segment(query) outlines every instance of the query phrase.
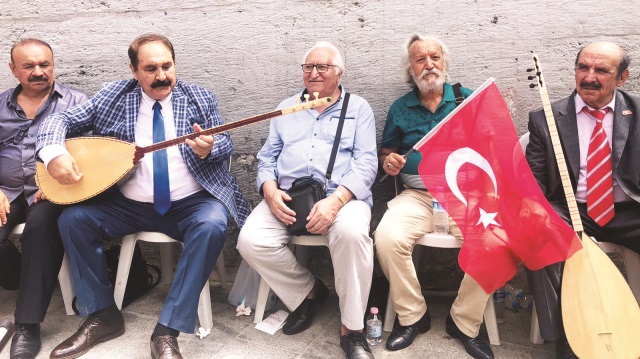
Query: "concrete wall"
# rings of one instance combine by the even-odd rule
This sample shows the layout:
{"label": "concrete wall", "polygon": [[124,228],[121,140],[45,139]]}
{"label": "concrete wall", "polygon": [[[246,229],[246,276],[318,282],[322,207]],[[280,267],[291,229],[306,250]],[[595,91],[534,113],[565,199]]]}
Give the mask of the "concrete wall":
{"label": "concrete wall", "polygon": [[[343,82],[349,91],[359,94],[369,101],[375,112],[380,136],[388,106],[408,89],[401,81],[399,63],[401,45],[411,32],[439,35],[448,45],[453,55],[452,79],[474,89],[489,77],[495,77],[511,111],[519,134],[526,132],[527,112],[541,106],[537,90],[530,90],[525,69],[531,66],[531,51],[536,52],[540,57],[552,100],[564,97],[574,88],[572,67],[577,50],[581,45],[596,40],[610,40],[620,43],[632,56],[631,76],[625,88],[640,93],[640,69],[633,59],[640,59],[640,22],[637,15],[640,1],[522,0],[503,1],[475,0],[444,1],[340,0],[243,1],[167,0],[161,2],[118,0],[2,0],[0,4],[0,62],[8,63],[10,46],[21,37],[37,37],[48,41],[54,48],[58,80],[93,95],[104,82],[130,77],[126,52],[129,43],[141,33],[156,32],[167,35],[175,45],[178,76],[184,80],[211,88],[218,94],[221,111],[228,122],[271,110],[284,98],[301,89],[302,78],[299,66],[303,53],[316,41],[328,39],[344,50],[347,68]],[[233,135],[236,152],[232,169],[251,203],[255,204],[260,200],[255,191],[255,155],[267,134],[268,124],[264,123],[237,130]],[[375,187],[376,202],[373,229],[384,210],[384,202],[390,197],[390,182]],[[6,66],[0,66],[0,90],[17,84]],[[231,231],[227,248],[234,248],[236,231]]]}

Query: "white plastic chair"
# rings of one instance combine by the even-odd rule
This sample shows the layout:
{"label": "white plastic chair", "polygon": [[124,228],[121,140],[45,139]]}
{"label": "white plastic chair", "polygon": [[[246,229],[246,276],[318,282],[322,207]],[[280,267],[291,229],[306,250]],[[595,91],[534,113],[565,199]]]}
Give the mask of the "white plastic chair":
{"label": "white plastic chair", "polygon": [[[291,236],[290,244],[297,245],[296,250],[296,258],[301,265],[306,265],[308,260],[308,254],[306,246],[324,246],[328,247],[329,243],[325,235],[304,235],[302,236]],[[263,319],[270,288],[269,286],[263,278],[261,278],[259,290],[257,299],[254,319],[254,323],[260,323]]]}
{"label": "white plastic chair", "polygon": [[[114,290],[114,297],[117,307],[121,310],[123,300],[136,241],[141,240],[148,242],[161,243],[160,249],[162,280],[162,284],[171,284],[173,275],[173,265],[172,246],[174,242],[179,242],[164,234],[156,232],[140,232],[123,237],[116,278],[116,284]],[[200,295],[198,307],[198,315],[201,327],[209,331],[213,326],[209,281],[207,280]],[[227,289],[226,275],[223,252],[221,252],[217,260],[217,268],[219,273],[221,286],[223,289]]]}
{"label": "white plastic chair", "polygon": [[[428,233],[417,240],[415,244],[431,247],[442,248],[461,248],[462,243],[453,236],[448,234],[440,234]],[[490,344],[495,345],[500,345],[499,333],[497,323],[493,299],[491,295],[487,302],[484,313],[484,320],[488,335]],[[383,330],[389,332],[393,330],[396,315],[390,293],[387,300],[387,305],[384,323]],[[416,268],[419,268],[419,256],[413,254],[412,259]]]}
{"label": "white plastic chair", "polygon": [[[69,263],[66,253],[65,252],[60,270],[58,277],[62,295],[66,313],[68,315],[74,315],[75,313],[72,306],[73,299],[75,294],[70,270]],[[15,227],[12,232],[13,235],[21,235],[24,229],[25,224],[21,223]]]}

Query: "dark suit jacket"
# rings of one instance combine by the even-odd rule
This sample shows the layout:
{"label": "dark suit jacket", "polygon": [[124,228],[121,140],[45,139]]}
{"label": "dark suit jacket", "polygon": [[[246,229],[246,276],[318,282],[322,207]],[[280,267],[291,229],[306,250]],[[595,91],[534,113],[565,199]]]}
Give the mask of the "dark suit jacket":
{"label": "dark suit jacket", "polygon": [[[617,89],[616,94],[613,134],[612,155],[614,176],[622,190],[636,202],[640,202],[640,113],[640,98]],[[529,165],[543,192],[550,203],[566,203],[559,172],[552,146],[550,135],[543,110],[539,109],[530,113],[528,126],[530,134],[530,141],[526,150],[526,155]],[[555,118],[574,193],[576,189],[580,166],[578,133],[574,98],[576,94],[575,90],[572,95],[552,104],[552,111]]]}

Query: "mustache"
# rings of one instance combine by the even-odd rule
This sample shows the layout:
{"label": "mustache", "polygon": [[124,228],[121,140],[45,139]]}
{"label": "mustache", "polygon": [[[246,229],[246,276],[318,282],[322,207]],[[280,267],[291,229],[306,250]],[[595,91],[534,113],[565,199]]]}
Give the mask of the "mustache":
{"label": "mustache", "polygon": [[29,77],[28,82],[39,82],[46,81],[49,79],[46,76],[42,75],[40,76],[33,76]]}
{"label": "mustache", "polygon": [[595,82],[591,82],[583,81],[580,83],[580,87],[584,89],[588,89],[597,90],[601,89],[602,86],[599,83]]}
{"label": "mustache", "polygon": [[165,87],[171,85],[171,81],[168,79],[164,79],[166,80],[159,81],[155,81],[151,84],[151,88]]}
{"label": "mustache", "polygon": [[439,70],[434,68],[435,69],[428,70],[426,69],[421,73],[419,78],[421,79],[431,74],[435,74],[436,75],[441,76],[442,74]]}

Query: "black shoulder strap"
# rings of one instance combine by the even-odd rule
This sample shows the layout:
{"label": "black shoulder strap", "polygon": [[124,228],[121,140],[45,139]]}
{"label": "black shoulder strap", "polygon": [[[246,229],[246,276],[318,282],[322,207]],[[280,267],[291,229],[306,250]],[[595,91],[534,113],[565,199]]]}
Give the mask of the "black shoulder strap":
{"label": "black shoulder strap", "polygon": [[332,171],[337,153],[338,149],[345,118],[349,100],[351,94],[345,91],[344,97],[343,104],[336,133],[330,158],[328,165],[327,171],[325,177],[325,191],[329,181],[332,175]]}
{"label": "black shoulder strap", "polygon": [[461,84],[459,83],[457,83],[453,85],[452,86],[455,97],[456,106],[460,105],[464,100],[464,98],[461,91]]}

